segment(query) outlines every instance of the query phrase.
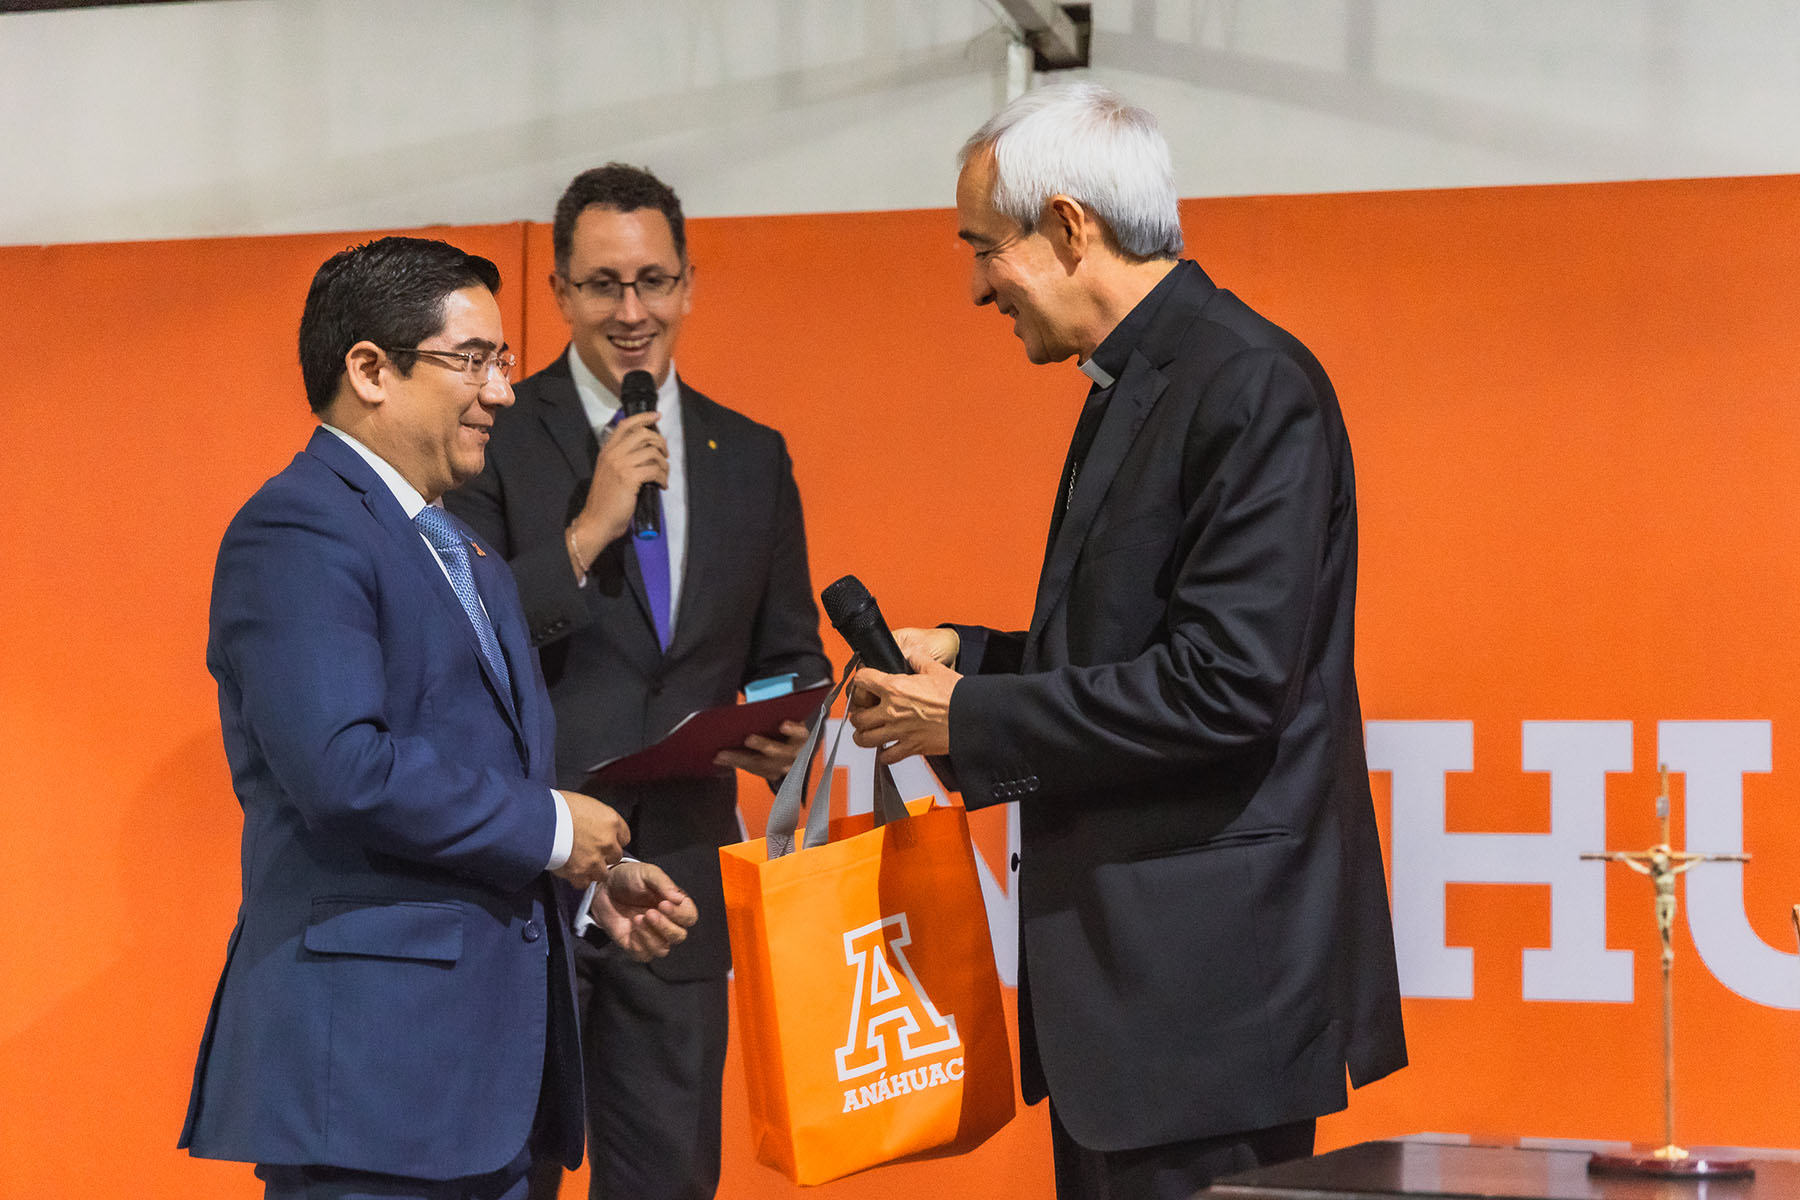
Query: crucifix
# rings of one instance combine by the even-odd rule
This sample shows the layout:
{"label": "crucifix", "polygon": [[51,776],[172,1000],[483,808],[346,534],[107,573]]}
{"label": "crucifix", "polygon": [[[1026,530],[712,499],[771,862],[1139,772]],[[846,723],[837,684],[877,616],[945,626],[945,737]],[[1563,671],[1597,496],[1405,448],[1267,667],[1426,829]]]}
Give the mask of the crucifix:
{"label": "crucifix", "polygon": [[1581,859],[1619,862],[1651,880],[1654,890],[1656,920],[1661,942],[1664,1092],[1664,1144],[1649,1154],[1594,1155],[1587,1168],[1592,1172],[1643,1175],[1665,1178],[1741,1178],[1754,1174],[1750,1163],[1693,1156],[1675,1142],[1673,1085],[1674,1065],[1672,972],[1674,960],[1672,937],[1677,906],[1675,879],[1700,863],[1718,861],[1749,862],[1748,854],[1704,854],[1676,851],[1671,848],[1668,767],[1659,764],[1661,786],[1655,807],[1661,826],[1661,842],[1645,850],[1582,853]]}

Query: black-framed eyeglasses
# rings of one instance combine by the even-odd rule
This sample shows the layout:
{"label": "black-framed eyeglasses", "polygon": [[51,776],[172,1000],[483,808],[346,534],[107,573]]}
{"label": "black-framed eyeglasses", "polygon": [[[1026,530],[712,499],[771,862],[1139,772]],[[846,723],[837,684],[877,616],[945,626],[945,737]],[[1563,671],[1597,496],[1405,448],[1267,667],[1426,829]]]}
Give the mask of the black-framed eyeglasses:
{"label": "black-framed eyeglasses", "polygon": [[415,347],[402,350],[387,349],[389,355],[402,353],[424,356],[441,361],[444,366],[455,366],[470,383],[484,384],[491,374],[496,374],[503,380],[510,381],[517,362],[517,356],[509,351],[492,351],[438,350]]}
{"label": "black-framed eyeglasses", "polygon": [[656,270],[647,271],[631,281],[608,275],[601,275],[582,280],[565,279],[571,287],[593,300],[615,305],[621,302],[627,289],[633,289],[641,302],[648,305],[668,299],[687,275],[685,270],[671,274]]}

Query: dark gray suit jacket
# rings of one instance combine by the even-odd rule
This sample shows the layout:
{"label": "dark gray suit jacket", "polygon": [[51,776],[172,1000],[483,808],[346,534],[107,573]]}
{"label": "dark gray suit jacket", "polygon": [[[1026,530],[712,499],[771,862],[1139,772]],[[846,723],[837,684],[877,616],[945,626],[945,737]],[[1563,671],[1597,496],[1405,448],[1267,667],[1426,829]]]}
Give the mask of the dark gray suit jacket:
{"label": "dark gray suit jacket", "polygon": [[1357,537],[1351,451],[1335,396],[1323,369],[1302,345],[1183,261],[1120,376],[1043,566],[1031,629],[1014,635],[965,627],[960,682],[950,709],[951,758],[969,808],[1021,800],[1020,898],[1024,1082],[1029,1100],[1049,1092],[1068,1131],[1093,1150],[1128,1149],[1267,1127],[1334,1111],[1346,1104],[1345,1071],[1358,1086],[1405,1064],[1391,925],[1367,773],[1353,659]]}
{"label": "dark gray suit jacket", "polygon": [[[563,532],[586,498],[598,445],[580,404],[565,352],[551,366],[518,384],[515,406],[498,414],[482,475],[445,497],[445,504],[505,555],[518,582],[532,641],[539,649],[557,720],[556,758],[559,786],[579,789],[590,765],[648,746],[694,710],[732,702],[746,681],[794,671],[803,685],[829,676],[810,581],[800,500],[783,436],[681,385],[688,509],[688,545],[673,640],[666,653],[658,645],[635,555],[623,537],[599,553],[585,588],[576,585]],[[696,901],[701,917],[686,942],[650,968],[670,980],[724,975],[730,964],[716,847],[739,839],[734,772],[725,771],[712,779],[602,794],[626,818],[633,832],[632,854],[662,866]]]}

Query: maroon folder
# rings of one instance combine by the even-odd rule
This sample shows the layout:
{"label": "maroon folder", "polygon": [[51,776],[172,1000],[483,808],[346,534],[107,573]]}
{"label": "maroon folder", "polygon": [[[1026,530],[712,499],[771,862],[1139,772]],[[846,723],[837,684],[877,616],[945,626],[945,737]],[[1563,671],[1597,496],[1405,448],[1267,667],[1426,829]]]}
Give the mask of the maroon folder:
{"label": "maroon folder", "polygon": [[780,739],[780,725],[789,720],[808,723],[831,686],[828,680],[786,694],[755,702],[724,705],[699,711],[684,718],[659,741],[634,753],[604,761],[590,768],[586,787],[618,787],[713,776],[721,770],[712,761],[721,750],[741,749],[746,738],[754,733]]}

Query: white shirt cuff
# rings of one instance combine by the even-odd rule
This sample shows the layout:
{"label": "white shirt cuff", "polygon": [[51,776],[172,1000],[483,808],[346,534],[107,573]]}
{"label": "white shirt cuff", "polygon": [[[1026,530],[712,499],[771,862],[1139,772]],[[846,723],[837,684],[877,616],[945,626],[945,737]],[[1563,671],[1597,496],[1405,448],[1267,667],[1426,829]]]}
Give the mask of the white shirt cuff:
{"label": "white shirt cuff", "polygon": [[566,800],[560,792],[552,789],[552,794],[556,816],[556,824],[551,855],[545,869],[554,872],[566,864],[571,854],[573,845],[573,834],[572,817]]}
{"label": "white shirt cuff", "polygon": [[598,886],[598,883],[588,885],[578,902],[575,918],[572,924],[573,932],[578,936],[582,936],[597,923],[590,916],[590,906]]}
{"label": "white shirt cuff", "polygon": [[[590,906],[600,884],[596,883],[588,886],[578,902],[575,919],[572,923],[573,932],[578,936],[582,936],[598,925],[590,915]],[[620,858],[620,863],[635,863],[639,861],[627,853]]]}

